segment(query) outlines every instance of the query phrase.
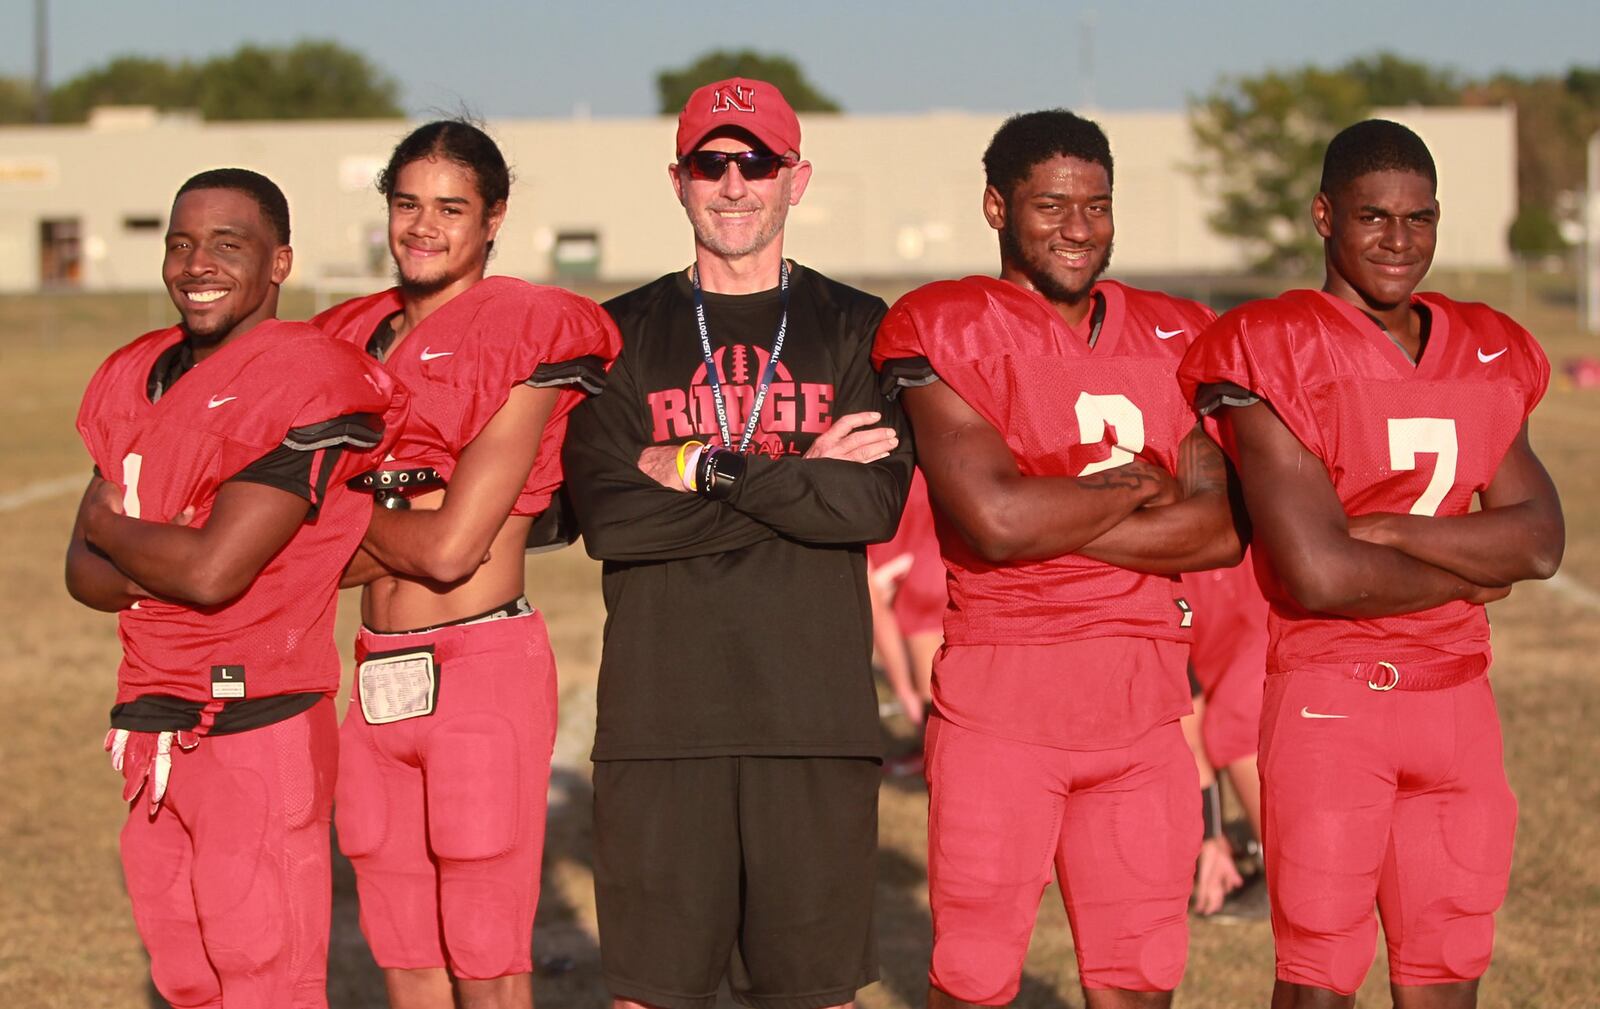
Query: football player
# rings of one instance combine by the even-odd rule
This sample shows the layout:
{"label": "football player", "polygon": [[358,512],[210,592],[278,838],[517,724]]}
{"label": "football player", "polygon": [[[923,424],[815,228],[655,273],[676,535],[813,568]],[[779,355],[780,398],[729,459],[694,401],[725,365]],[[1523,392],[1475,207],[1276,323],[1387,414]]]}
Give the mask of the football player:
{"label": "football player", "polygon": [[1383,921],[1394,1001],[1398,1007],[1470,1007],[1492,952],[1495,912],[1506,894],[1517,808],[1504,773],[1498,717],[1486,674],[1491,653],[1485,603],[1505,596],[1514,582],[1554,574],[1565,542],[1557,491],[1529,444],[1528,417],[1548,386],[1547,358],[1526,330],[1491,308],[1416,290],[1433,260],[1440,218],[1434,161],[1422,140],[1398,123],[1371,119],[1345,129],[1329,143],[1311,215],[1325,250],[1325,286],[1243,306],[1221,318],[1189,352],[1180,375],[1201,410],[1219,409],[1223,435],[1238,468],[1272,611],[1260,754],[1268,880],[1276,945],[1275,1007],[1351,1006],[1373,958],[1379,916]]}
{"label": "football player", "polygon": [[278,294],[292,264],[288,206],[278,186],[256,172],[220,168],[191,177],[177,192],[167,233],[163,278],[182,323],[146,334],[113,354],[96,373],[83,400],[77,426],[97,467],[74,526],[65,573],[72,596],[92,608],[117,612],[124,651],[106,745],[124,778],[129,809],[120,844],[126,884],[158,992],[176,1006],[324,1007],[331,901],[329,825],[338,747],[332,698],[342,672],[332,632],[339,577],[367,527],[373,504],[343,484],[383,456],[405,414],[405,394],[380,368],[307,324],[276,321]]}
{"label": "football player", "polygon": [[364,585],[355,692],[344,721],[336,817],[340,846],[356,868],[362,927],[396,1006],[531,1006],[531,946],[556,716],[555,669],[545,626],[524,595],[524,552],[535,517],[546,511],[561,480],[559,449],[570,409],[587,393],[598,391],[617,346],[615,327],[593,302],[562,290],[484,274],[507,209],[510,174],[496,143],[474,124],[446,119],[421,126],[399,143],[378,182],[387,204],[396,287],[331,308],[313,322],[364,350],[413,391],[413,412],[389,458],[361,481],[382,503],[345,583]]}
{"label": "football player", "polygon": [[926,476],[951,577],[944,642],[934,668],[934,705],[927,736],[930,904],[935,928],[929,1006],[998,1005],[1014,998],[1041,893],[1054,867],[1074,935],[1081,980],[1089,1007],[1166,1005],[1184,970],[1187,950],[1186,905],[1201,837],[1196,768],[1178,723],[1190,707],[1186,670],[1191,612],[1173,588],[1176,573],[1236,563],[1240,556],[1224,460],[1179,392],[1174,372],[1186,346],[1214,316],[1200,304],[1100,279],[1113,251],[1112,156],[1100,127],[1063,109],[1014,116],[999,129],[985,153],[985,217],[999,236],[1001,275],[935,283],[904,296],[879,327],[875,356],[887,386],[899,391],[914,426],[918,464]]}

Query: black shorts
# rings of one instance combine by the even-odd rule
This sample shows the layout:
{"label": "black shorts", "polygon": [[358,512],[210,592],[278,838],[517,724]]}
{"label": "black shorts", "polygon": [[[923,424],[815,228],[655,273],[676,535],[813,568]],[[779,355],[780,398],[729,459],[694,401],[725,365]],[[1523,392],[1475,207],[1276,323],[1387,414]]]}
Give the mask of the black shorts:
{"label": "black shorts", "polygon": [[860,758],[730,756],[686,759],[601,761],[595,764],[595,883],[603,972],[611,995],[669,1009],[704,1009],[714,1004],[724,975],[736,1002],[757,1009],[817,1009],[850,1001],[859,988],[878,980],[872,922],[877,836],[878,761]]}

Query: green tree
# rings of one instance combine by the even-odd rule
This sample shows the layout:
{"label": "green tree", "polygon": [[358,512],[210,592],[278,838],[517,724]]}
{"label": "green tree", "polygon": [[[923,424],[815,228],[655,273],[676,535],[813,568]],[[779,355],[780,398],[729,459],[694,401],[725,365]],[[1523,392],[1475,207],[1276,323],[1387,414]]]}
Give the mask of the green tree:
{"label": "green tree", "polygon": [[1519,255],[1525,257],[1539,257],[1559,254],[1567,250],[1567,244],[1561,233],[1559,224],[1553,215],[1544,207],[1534,205],[1523,207],[1508,230],[1508,243],[1510,248]]}
{"label": "green tree", "polygon": [[1459,104],[1463,86],[1453,71],[1434,68],[1389,52],[1381,52],[1373,56],[1354,59],[1341,66],[1340,71],[1352,77],[1362,86],[1367,102],[1373,106],[1403,106],[1407,105],[1448,106]]}
{"label": "green tree", "polygon": [[1465,86],[1454,74],[1385,51],[1355,59],[1331,70],[1313,67],[1224,80],[1217,90],[1190,103],[1191,126],[1201,153],[1195,170],[1221,203],[1209,222],[1219,234],[1237,239],[1245,248],[1255,271],[1287,274],[1311,272],[1321,260],[1320,244],[1310,224],[1308,205],[1317,188],[1325,145],[1338,130],[1368,115],[1376,106],[1453,105],[1461,103]]}
{"label": "green tree", "polygon": [[1340,128],[1365,116],[1370,106],[1364,86],[1349,73],[1311,68],[1225,80],[1219,89],[1191,103],[1190,122],[1201,156],[1194,167],[1203,185],[1216,195],[1220,206],[1207,218],[1214,231],[1241,242],[1255,271],[1291,274],[1309,273],[1321,260],[1320,244],[1309,220],[1309,203],[1317,188],[1325,145]]}
{"label": "green tree", "polygon": [[126,55],[68,80],[51,92],[52,116],[58,122],[84,121],[92,108],[99,105],[151,105],[161,109],[198,109],[207,120],[354,118],[389,118],[404,115],[398,101],[399,85],[360,54],[332,42],[305,40],[288,47],[243,46],[234,52],[198,63],[169,61]]}
{"label": "green tree", "polygon": [[34,118],[34,94],[30,81],[18,78],[0,77],[0,124],[12,124],[32,122]]}
{"label": "green tree", "polygon": [[766,81],[776,86],[797,112],[840,112],[840,105],[814,87],[796,62],[787,56],[764,54],[749,50],[716,50],[701,56],[684,68],[661,70],[657,75],[658,111],[662,114],[676,115],[697,87],[730,77],[739,76]]}
{"label": "green tree", "polygon": [[213,120],[366,118],[390,118],[404,115],[398,103],[399,85],[360,54],[328,41],[302,41],[288,48],[245,45],[231,55],[210,60],[198,68],[198,104],[206,119]]}
{"label": "green tree", "polygon": [[57,122],[80,122],[86,119],[90,110],[98,105],[149,105],[164,109],[194,107],[195,69],[189,62],[174,64],[159,59],[136,56],[120,56],[101,67],[88,70],[52,89],[50,102],[52,121]]}

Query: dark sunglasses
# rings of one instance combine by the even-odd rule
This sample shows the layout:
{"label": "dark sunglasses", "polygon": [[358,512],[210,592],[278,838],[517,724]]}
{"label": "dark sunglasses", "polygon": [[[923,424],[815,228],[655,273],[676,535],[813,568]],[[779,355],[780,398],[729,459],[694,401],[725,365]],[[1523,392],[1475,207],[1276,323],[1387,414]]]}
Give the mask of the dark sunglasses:
{"label": "dark sunglasses", "polygon": [[701,150],[691,152],[679,158],[678,165],[687,168],[693,180],[721,180],[731,164],[737,165],[742,178],[748,181],[773,179],[782,168],[798,164],[798,159],[790,156],[751,151],[731,152]]}

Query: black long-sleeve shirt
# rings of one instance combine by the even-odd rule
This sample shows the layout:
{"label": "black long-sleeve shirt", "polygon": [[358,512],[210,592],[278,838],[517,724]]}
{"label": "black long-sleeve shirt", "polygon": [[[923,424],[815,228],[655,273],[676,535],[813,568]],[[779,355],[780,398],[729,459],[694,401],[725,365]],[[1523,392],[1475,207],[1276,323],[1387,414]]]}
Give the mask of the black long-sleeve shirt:
{"label": "black long-sleeve shirt", "polygon": [[[886,309],[882,301],[798,266],[791,272],[788,332],[744,474],[728,501],[717,502],[662,487],[637,468],[646,447],[708,440],[718,429],[687,277],[674,273],[605,304],[622,332],[623,347],[603,394],[574,411],[563,454],[567,486],[589,554],[604,561],[603,586],[608,613],[600,675],[596,760],[748,754],[878,756],[882,745],[870,672],[871,632],[863,544],[893,537],[913,466],[909,430],[898,408],[880,394],[869,358],[873,334]],[[779,324],[779,292],[705,296],[707,325],[736,444]],[[838,416],[873,409],[900,432],[901,444],[888,458],[868,464],[800,457]]]}

